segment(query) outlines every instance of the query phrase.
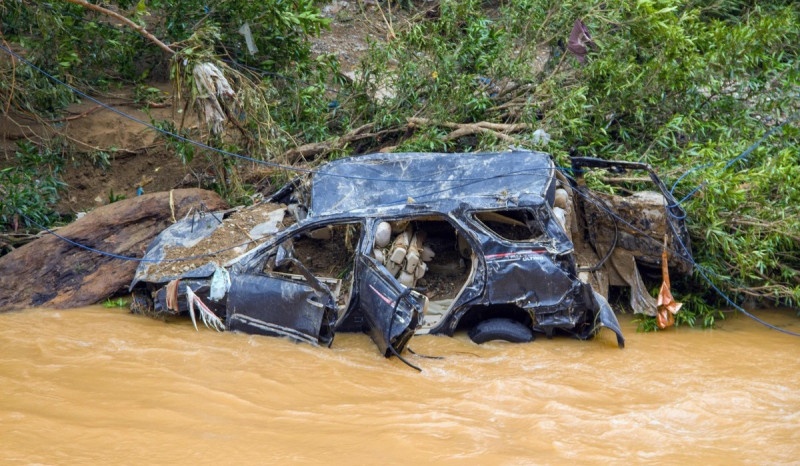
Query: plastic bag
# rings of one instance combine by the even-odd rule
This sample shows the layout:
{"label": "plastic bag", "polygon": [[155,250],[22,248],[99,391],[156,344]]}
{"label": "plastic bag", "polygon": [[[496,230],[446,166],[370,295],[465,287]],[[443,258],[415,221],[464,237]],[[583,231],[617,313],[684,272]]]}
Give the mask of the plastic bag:
{"label": "plastic bag", "polygon": [[217,267],[211,279],[210,288],[209,299],[213,301],[218,301],[225,297],[231,285],[230,277],[228,271],[223,267]]}

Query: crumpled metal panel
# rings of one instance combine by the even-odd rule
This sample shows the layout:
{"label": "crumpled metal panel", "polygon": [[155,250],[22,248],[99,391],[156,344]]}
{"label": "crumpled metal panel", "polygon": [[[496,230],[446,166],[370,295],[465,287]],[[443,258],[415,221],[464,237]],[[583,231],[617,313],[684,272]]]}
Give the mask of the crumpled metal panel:
{"label": "crumpled metal panel", "polygon": [[129,288],[133,289],[138,282],[165,283],[177,278],[203,278],[211,276],[216,269],[216,265],[209,262],[198,268],[180,274],[159,276],[155,277],[151,275],[151,268],[159,261],[166,257],[166,250],[174,246],[191,247],[212,234],[221,224],[225,211],[187,217],[171,225],[161,232],[151,243],[143,256],[149,261],[139,263],[133,280]]}
{"label": "crumpled metal panel", "polygon": [[412,204],[426,204],[437,212],[451,212],[463,201],[475,208],[495,206],[503,202],[514,204],[522,200],[541,202],[554,195],[553,181],[555,166],[548,153],[528,151],[511,151],[478,154],[409,153],[376,154],[340,159],[324,165],[315,173],[311,191],[310,216],[358,211],[382,206],[387,209]]}
{"label": "crumpled metal panel", "polygon": [[362,256],[358,259],[361,263],[362,273],[358,283],[359,297],[359,308],[367,323],[367,332],[384,356],[388,357],[395,352],[400,353],[411,338],[421,319],[424,304],[408,293],[389,275],[382,274],[378,263],[369,257]]}
{"label": "crumpled metal panel", "polygon": [[226,324],[230,329],[244,332],[276,336],[286,336],[294,339],[327,346],[332,344],[334,336],[333,327],[337,318],[336,306],[330,297],[306,283],[287,279],[279,279],[261,274],[249,273],[234,273],[227,301]]}

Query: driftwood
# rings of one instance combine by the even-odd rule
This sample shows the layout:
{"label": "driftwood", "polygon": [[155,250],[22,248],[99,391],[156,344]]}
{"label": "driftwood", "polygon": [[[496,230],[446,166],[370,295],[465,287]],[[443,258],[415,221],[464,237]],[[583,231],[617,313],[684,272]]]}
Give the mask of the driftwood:
{"label": "driftwood", "polygon": [[412,118],[408,119],[407,124],[375,132],[370,132],[374,127],[373,123],[364,125],[340,137],[325,141],[305,144],[289,150],[283,154],[283,159],[289,163],[294,163],[302,159],[312,159],[343,148],[353,142],[364,139],[373,138],[409,130],[421,126],[439,126],[454,129],[442,139],[448,141],[462,137],[477,134],[489,134],[512,144],[518,144],[519,140],[509,134],[531,129],[529,125],[525,123],[507,124],[486,122],[470,123],[437,122],[424,118]]}
{"label": "driftwood", "polygon": [[282,158],[290,163],[294,163],[302,159],[312,159],[336,150],[342,149],[350,143],[365,139],[380,137],[389,134],[400,132],[406,130],[406,126],[399,126],[375,132],[369,132],[375,127],[374,123],[368,123],[340,137],[326,141],[301,145],[287,151],[283,154]]}
{"label": "driftwood", "polygon": [[[53,235],[48,234],[15,250],[0,258],[0,312],[36,306],[59,308],[76,307],[95,303],[127,289],[134,275],[138,262],[114,258],[80,248]],[[59,235],[98,250],[124,256],[141,257],[153,238],[171,223],[172,217],[181,218],[192,209],[220,210],[228,206],[215,192],[197,189],[185,189],[166,192],[148,194],[110,204],[96,209],[77,221],[58,230]]]}
{"label": "driftwood", "polygon": [[465,136],[477,134],[488,134],[510,143],[519,143],[518,139],[508,134],[530,129],[529,125],[525,123],[506,124],[486,122],[468,123],[438,122],[425,118],[408,118],[409,127],[422,126],[439,126],[452,129],[454,130],[443,138],[444,141],[450,141]]}

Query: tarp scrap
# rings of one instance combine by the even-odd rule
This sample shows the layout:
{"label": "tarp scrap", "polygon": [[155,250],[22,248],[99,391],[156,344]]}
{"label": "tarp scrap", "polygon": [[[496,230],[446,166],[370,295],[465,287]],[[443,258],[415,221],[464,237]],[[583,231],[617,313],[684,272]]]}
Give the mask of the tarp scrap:
{"label": "tarp scrap", "polygon": [[222,106],[226,105],[225,99],[231,99],[236,95],[221,70],[211,63],[202,63],[195,66],[193,70],[193,75],[201,110],[207,125],[212,133],[216,135],[222,133],[223,125],[227,118]]}
{"label": "tarp scrap", "polygon": [[588,47],[593,47],[595,44],[592,39],[587,27],[580,19],[576,19],[568,40],[567,47],[568,51],[575,54],[580,64],[584,64],[586,56],[588,52]]}
{"label": "tarp scrap", "polygon": [[671,293],[670,286],[670,280],[669,276],[667,251],[665,247],[662,253],[662,271],[663,279],[657,300],[657,324],[659,328],[664,329],[673,325],[675,321],[673,316],[682,308],[682,303],[675,301]]}

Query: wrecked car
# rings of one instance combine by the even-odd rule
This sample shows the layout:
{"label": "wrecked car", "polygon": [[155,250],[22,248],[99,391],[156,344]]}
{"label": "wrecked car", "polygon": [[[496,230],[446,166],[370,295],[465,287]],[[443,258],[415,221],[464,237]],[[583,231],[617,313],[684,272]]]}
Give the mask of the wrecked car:
{"label": "wrecked car", "polygon": [[[131,285],[136,305],[152,313],[194,313],[195,303],[202,308],[201,316],[216,327],[250,333],[281,336],[330,347],[337,332],[367,332],[384,356],[399,355],[414,334],[451,334],[464,329],[477,344],[497,339],[515,342],[532,341],[536,334],[564,334],[587,340],[605,326],[615,333],[620,348],[625,341],[613,311],[606,300],[608,286],[630,285],[633,305],[648,308],[639,273],[603,274],[603,268],[630,260],[660,268],[662,241],[688,241],[680,209],[648,165],[576,158],[575,174],[592,167],[648,170],[660,193],[649,198],[653,213],[643,214],[626,227],[613,220],[613,243],[596,227],[614,216],[581,182],[558,171],[549,153],[515,150],[507,152],[471,154],[415,153],[375,154],[335,160],[305,176],[295,179],[260,204],[221,212],[197,212],[165,229],[150,245]],[[638,227],[654,231],[655,242],[636,234]],[[633,208],[641,210],[641,204],[631,198]],[[664,215],[665,205],[674,215]]]}

